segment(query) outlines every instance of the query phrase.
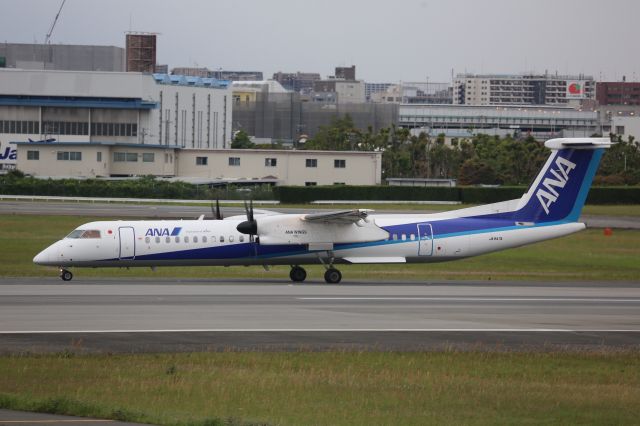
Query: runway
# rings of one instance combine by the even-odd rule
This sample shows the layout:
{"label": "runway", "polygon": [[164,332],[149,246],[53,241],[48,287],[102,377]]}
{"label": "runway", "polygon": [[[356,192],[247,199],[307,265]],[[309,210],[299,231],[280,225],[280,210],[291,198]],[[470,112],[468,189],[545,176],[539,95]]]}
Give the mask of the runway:
{"label": "runway", "polygon": [[57,278],[44,279],[0,279],[0,353],[77,351],[90,352],[138,352],[216,350],[321,350],[338,349],[361,350],[531,350],[621,348],[640,349],[640,283],[431,282],[425,283],[363,282],[335,285],[312,283],[296,285],[275,281],[184,280],[180,281],[114,280],[86,279],[63,285]]}
{"label": "runway", "polygon": [[[76,215],[115,218],[150,218],[163,219],[196,218],[203,214],[211,218],[211,208],[207,206],[173,205],[151,205],[108,203],[49,202],[1,201],[0,206],[0,214],[66,215]],[[598,228],[640,229],[640,218],[634,217],[614,217],[585,215],[580,217],[580,221],[586,223],[587,227]],[[327,209],[311,208],[285,208],[274,206],[260,206],[256,209],[277,211],[283,213],[309,213],[325,211]],[[245,214],[244,209],[240,207],[222,207],[223,213],[226,216]],[[427,208],[421,211],[411,210],[386,210],[379,212],[384,214],[407,213],[433,213]],[[335,209],[341,209],[345,207],[335,205]]]}

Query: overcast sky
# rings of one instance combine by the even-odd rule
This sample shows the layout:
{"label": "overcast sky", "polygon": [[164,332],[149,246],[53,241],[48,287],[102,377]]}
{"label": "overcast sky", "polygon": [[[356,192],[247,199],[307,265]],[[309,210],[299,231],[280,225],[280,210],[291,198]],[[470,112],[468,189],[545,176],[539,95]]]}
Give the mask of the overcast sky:
{"label": "overcast sky", "polygon": [[[124,47],[126,30],[158,32],[158,62],[170,66],[205,66],[211,69],[260,70],[269,79],[274,72],[319,72],[323,77],[333,74],[334,67],[356,65],[357,78],[372,82],[423,81],[449,82],[452,72],[497,73],[516,73],[528,71],[593,75],[598,80],[620,80],[624,74],[628,80],[640,80],[639,32],[640,0],[534,0],[331,0],[315,1],[293,0],[237,0],[233,1],[163,0],[67,0],[52,37],[52,43],[113,45]],[[42,43],[60,5],[60,0],[4,0],[0,20],[0,42]]]}

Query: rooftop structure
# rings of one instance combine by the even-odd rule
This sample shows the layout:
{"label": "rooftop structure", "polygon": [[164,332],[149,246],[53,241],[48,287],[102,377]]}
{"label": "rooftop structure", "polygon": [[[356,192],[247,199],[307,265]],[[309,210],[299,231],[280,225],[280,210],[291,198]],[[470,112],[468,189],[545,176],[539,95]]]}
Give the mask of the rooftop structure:
{"label": "rooftop structure", "polygon": [[0,68],[63,70],[90,71],[109,71],[120,72],[125,71],[125,49],[114,46],[80,45],[48,44],[0,43]]}

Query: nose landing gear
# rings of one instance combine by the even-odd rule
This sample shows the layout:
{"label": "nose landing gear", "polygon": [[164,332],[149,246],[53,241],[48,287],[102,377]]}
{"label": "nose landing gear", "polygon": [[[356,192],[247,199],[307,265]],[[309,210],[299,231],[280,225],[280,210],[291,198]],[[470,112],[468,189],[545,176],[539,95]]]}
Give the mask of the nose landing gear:
{"label": "nose landing gear", "polygon": [[71,281],[73,277],[73,274],[69,271],[65,269],[61,268],[60,269],[60,278],[64,281]]}

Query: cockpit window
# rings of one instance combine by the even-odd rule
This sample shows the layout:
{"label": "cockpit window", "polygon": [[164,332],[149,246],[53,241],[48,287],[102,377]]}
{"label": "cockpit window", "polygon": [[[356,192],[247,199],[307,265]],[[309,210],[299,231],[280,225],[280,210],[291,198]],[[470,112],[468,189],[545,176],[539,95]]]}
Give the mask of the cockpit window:
{"label": "cockpit window", "polygon": [[77,229],[73,231],[65,238],[77,239],[81,238],[83,239],[87,238],[89,239],[100,238],[100,231],[98,230],[85,230]]}

